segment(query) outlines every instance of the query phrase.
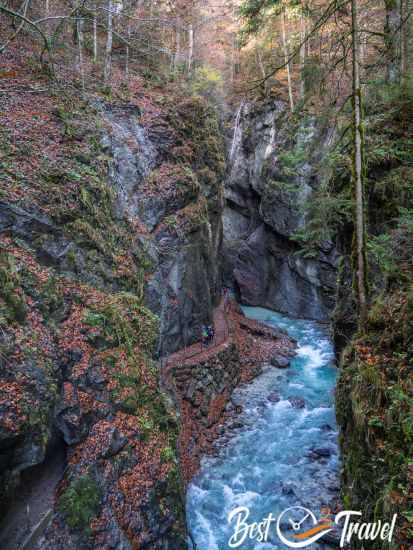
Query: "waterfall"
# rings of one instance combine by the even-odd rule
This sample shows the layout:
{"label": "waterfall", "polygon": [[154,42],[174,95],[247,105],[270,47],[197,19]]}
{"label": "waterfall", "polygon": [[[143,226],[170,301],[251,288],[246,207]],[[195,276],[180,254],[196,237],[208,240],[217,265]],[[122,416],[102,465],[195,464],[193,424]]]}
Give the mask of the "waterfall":
{"label": "waterfall", "polygon": [[240,124],[242,112],[245,102],[246,101],[242,100],[236,114],[234,129],[232,142],[229,156],[229,160],[232,161],[236,148],[241,138],[242,133],[241,130],[241,124]]}

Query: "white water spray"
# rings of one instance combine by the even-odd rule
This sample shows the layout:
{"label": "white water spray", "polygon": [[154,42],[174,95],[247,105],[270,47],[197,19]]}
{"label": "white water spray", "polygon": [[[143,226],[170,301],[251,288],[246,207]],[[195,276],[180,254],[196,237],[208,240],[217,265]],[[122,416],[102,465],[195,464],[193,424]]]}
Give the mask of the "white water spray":
{"label": "white water spray", "polygon": [[229,160],[232,161],[236,148],[242,137],[241,120],[242,111],[245,103],[244,99],[241,102],[236,115],[234,129],[232,142],[229,156]]}

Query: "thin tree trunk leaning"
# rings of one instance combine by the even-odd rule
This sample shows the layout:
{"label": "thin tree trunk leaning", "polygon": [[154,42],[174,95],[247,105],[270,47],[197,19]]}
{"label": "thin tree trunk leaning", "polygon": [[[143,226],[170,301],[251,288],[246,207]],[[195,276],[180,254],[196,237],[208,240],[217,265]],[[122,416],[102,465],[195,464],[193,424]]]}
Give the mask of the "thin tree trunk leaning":
{"label": "thin tree trunk leaning", "polygon": [[107,31],[107,35],[105,55],[104,72],[104,81],[106,84],[109,80],[111,75],[111,58],[112,54],[113,28],[112,0],[108,0],[108,10]]}
{"label": "thin tree trunk leaning", "polygon": [[401,33],[402,35],[401,20],[401,0],[385,0],[386,18],[384,32],[387,57],[386,72],[386,81],[390,84],[398,83],[400,79]]}
{"label": "thin tree trunk leaning", "polygon": [[367,316],[367,275],[365,233],[364,197],[363,164],[363,139],[361,93],[359,58],[360,50],[357,5],[357,0],[351,0],[352,20],[352,48],[353,82],[353,137],[354,141],[353,146],[353,174],[355,190],[356,206],[356,229],[355,241],[356,249],[356,282],[359,312],[359,317],[360,327],[364,327]]}
{"label": "thin tree trunk leaning", "polygon": [[282,37],[284,56],[286,66],[287,74],[288,90],[291,113],[294,111],[294,102],[292,89],[291,76],[290,68],[289,55],[286,38],[285,19],[285,8],[283,8],[281,15]]}

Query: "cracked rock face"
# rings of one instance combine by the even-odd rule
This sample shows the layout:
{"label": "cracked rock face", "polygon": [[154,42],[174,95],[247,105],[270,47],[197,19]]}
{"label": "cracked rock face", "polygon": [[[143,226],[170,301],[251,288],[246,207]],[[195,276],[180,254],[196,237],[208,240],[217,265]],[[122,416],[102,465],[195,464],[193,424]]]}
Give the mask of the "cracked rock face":
{"label": "cracked rock face", "polygon": [[[114,108],[105,110],[107,131],[103,138],[103,145],[111,158],[110,179],[116,192],[119,215],[125,215],[132,220],[138,220],[142,230],[139,237],[140,243],[146,251],[152,264],[151,274],[146,277],[144,292],[146,305],[160,317],[160,334],[157,353],[162,356],[188,345],[199,339],[202,325],[211,323],[213,308],[220,298],[221,272],[222,215],[223,149],[218,131],[214,134],[207,125],[210,115],[204,111],[205,135],[211,147],[203,147],[203,156],[182,167],[172,152],[177,142],[177,134],[173,132],[170,122],[160,117],[151,125],[145,127],[139,122],[140,112],[135,109]],[[191,130],[191,110],[183,104],[177,107],[177,115],[185,130]],[[198,120],[198,129],[203,130]]]}
{"label": "cracked rock face", "polygon": [[277,101],[258,106],[243,104],[234,130],[230,158],[231,163],[225,189],[226,205],[224,212],[224,276],[228,284],[233,285],[238,292],[241,301],[245,304],[266,307],[297,317],[328,321],[334,305],[335,286],[338,255],[332,242],[325,242],[315,255],[309,258],[300,253],[300,244],[295,236],[306,227],[306,206],[319,185],[324,174],[319,173],[318,162],[327,152],[333,137],[331,129],[318,127],[312,117],[304,117],[292,130],[285,104]]}

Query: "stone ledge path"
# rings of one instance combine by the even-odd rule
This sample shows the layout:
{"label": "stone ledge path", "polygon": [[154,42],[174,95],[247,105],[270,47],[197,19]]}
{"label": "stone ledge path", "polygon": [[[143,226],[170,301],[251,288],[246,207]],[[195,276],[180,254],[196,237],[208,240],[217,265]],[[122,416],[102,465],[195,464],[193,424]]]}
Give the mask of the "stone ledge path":
{"label": "stone ledge path", "polygon": [[222,300],[218,307],[214,311],[213,315],[214,337],[207,347],[201,342],[197,342],[170,355],[163,359],[164,370],[165,374],[170,372],[174,367],[187,365],[197,364],[217,354],[231,342],[231,334],[229,321],[224,310],[224,300]]}

